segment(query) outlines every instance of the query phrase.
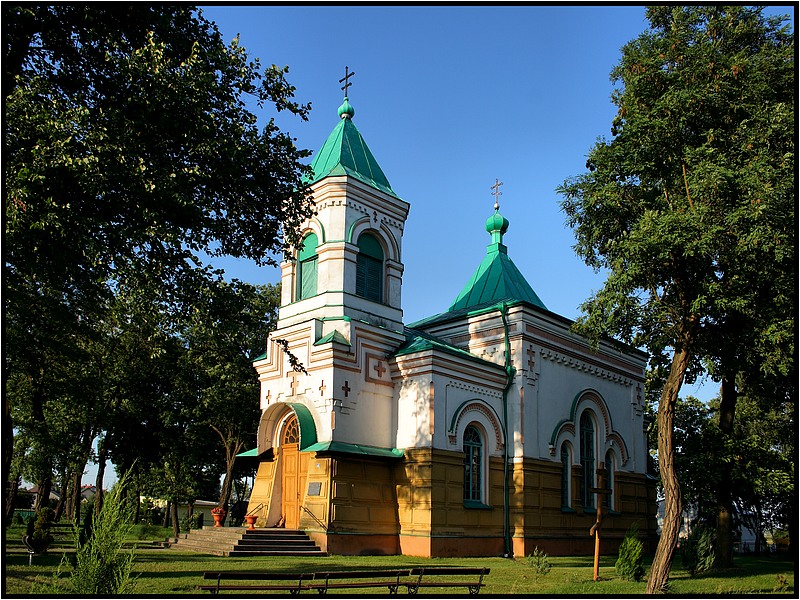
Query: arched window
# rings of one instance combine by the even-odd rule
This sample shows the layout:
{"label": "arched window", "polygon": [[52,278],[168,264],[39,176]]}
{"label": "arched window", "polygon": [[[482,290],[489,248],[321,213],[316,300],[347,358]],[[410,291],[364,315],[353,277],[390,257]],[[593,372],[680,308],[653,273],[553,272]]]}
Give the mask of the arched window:
{"label": "arched window", "polygon": [[356,295],[378,302],[382,302],[383,272],[383,250],[377,239],[369,233],[364,233],[359,238],[357,244],[359,251],[357,256]]}
{"label": "arched window", "polygon": [[292,415],[286,423],[283,428],[281,442],[282,445],[295,444],[299,444],[300,440],[300,431],[298,421],[295,415]]}
{"label": "arched window", "polygon": [[317,261],[318,263],[317,251],[318,239],[315,233],[311,233],[304,238],[302,247],[298,253],[297,260],[297,273],[296,280],[297,284],[296,299],[300,300],[311,297],[317,294]]}
{"label": "arched window", "polygon": [[589,490],[595,487],[595,439],[594,424],[589,411],[585,411],[582,415],[580,421],[580,453],[582,474],[580,488],[582,504],[585,509],[590,508],[594,508],[594,494]]}
{"label": "arched window", "polygon": [[564,443],[561,448],[562,477],[561,488],[562,497],[561,500],[562,508],[570,508],[571,504],[571,464],[570,449],[568,444]]}
{"label": "arched window", "polygon": [[604,496],[603,500],[605,508],[610,511],[615,510],[615,503],[614,499],[615,489],[615,462],[614,455],[610,450],[606,452],[604,465],[605,469],[606,487],[610,492]]}
{"label": "arched window", "polygon": [[479,429],[473,425],[466,426],[464,434],[463,449],[465,454],[464,501],[482,501],[483,442]]}

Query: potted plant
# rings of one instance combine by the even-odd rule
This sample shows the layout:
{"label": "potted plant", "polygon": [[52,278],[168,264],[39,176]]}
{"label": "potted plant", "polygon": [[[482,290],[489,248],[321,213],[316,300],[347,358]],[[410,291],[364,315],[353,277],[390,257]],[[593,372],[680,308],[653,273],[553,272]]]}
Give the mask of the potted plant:
{"label": "potted plant", "polygon": [[258,516],[259,515],[253,514],[248,514],[244,517],[249,529],[255,529],[255,524],[257,520]]}
{"label": "potted plant", "polygon": [[215,522],[214,527],[222,527],[222,523],[223,523],[227,513],[225,509],[219,506],[212,508],[211,513]]}

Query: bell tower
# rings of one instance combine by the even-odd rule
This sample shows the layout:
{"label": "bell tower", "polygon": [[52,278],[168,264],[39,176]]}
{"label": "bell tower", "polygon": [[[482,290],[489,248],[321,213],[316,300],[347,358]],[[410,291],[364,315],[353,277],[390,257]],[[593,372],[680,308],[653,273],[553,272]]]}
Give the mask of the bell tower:
{"label": "bell tower", "polygon": [[394,331],[402,332],[401,288],[403,268],[402,257],[402,235],[410,205],[398,197],[353,122],[355,112],[346,95],[338,110],[339,122],[313,160],[310,182],[317,213],[304,224],[302,233],[303,247],[291,258],[282,262],[282,292],[278,328],[290,326],[313,317],[320,319],[348,318],[362,321]]}

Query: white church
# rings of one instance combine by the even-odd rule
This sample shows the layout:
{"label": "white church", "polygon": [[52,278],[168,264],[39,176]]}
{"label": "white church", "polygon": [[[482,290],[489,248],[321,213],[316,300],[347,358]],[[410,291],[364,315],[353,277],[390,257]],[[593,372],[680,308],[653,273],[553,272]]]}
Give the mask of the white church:
{"label": "white church", "polygon": [[[401,305],[403,267],[402,238],[410,204],[397,196],[353,122],[354,110],[345,96],[337,124],[312,162],[311,186],[318,213],[304,224],[302,249],[281,265],[282,296],[277,329],[270,334],[265,353],[253,362],[260,381],[262,414],[257,434],[258,469],[248,509],[259,513],[258,526],[301,529],[331,554],[399,554],[430,557],[473,556],[526,556],[537,547],[551,554],[592,554],[595,543],[588,533],[603,505],[601,551],[613,553],[634,520],[652,550],[656,528],[656,481],[648,474],[643,400],[646,354],[607,339],[594,349],[570,329],[571,321],[548,310],[512,261],[502,239],[510,223],[495,209],[486,222],[489,241],[486,256],[445,312],[405,325]],[[290,355],[300,361],[299,371],[290,363]]]}

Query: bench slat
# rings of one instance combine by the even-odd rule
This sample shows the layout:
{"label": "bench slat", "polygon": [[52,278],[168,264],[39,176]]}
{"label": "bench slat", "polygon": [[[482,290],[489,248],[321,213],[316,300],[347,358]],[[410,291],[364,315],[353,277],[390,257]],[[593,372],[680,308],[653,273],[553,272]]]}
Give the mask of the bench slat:
{"label": "bench slat", "polygon": [[313,579],[313,573],[281,573],[259,572],[214,572],[204,572],[203,579],[228,580],[288,580],[309,579]]}

